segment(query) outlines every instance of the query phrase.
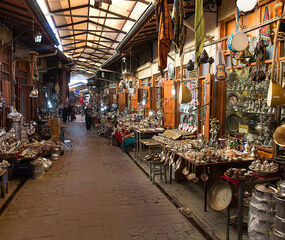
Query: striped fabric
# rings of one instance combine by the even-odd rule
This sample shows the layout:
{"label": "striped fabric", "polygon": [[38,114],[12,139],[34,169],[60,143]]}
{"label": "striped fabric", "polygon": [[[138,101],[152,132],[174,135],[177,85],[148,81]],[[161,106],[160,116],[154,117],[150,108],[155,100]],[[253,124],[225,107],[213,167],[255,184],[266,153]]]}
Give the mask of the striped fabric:
{"label": "striped fabric", "polygon": [[174,24],[174,28],[173,39],[172,41],[175,47],[175,51],[180,53],[180,56],[183,52],[183,48],[185,43],[186,37],[186,28],[183,23],[185,16],[184,8],[184,4],[183,0],[174,0],[174,3],[172,13],[172,19]]}
{"label": "striped fabric", "polygon": [[167,0],[160,0],[157,6],[156,13],[157,13],[158,27],[159,25],[158,32],[158,51],[159,69],[163,77],[164,74],[163,72],[167,65],[167,54],[169,54],[172,37],[172,25],[170,16],[170,12],[168,6]]}
{"label": "striped fabric", "polygon": [[195,52],[196,50],[195,57],[196,63],[199,64],[199,59],[204,47],[204,24],[203,5],[203,0],[196,0],[195,3],[195,44]]}

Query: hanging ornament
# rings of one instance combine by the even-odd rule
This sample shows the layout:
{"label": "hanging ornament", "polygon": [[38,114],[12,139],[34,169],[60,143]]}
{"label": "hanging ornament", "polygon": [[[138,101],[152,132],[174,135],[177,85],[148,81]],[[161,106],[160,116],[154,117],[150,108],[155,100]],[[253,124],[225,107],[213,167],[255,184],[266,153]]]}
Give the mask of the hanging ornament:
{"label": "hanging ornament", "polygon": [[189,71],[193,71],[195,66],[194,67],[194,62],[190,59],[188,63],[186,65],[186,69]]}
{"label": "hanging ornament", "polygon": [[200,64],[204,64],[207,63],[207,62],[209,58],[208,54],[205,49],[204,49],[200,56],[199,61],[200,59]]}
{"label": "hanging ornament", "polygon": [[38,89],[34,88],[36,87],[34,86],[30,93],[30,97],[33,98],[38,98]]}

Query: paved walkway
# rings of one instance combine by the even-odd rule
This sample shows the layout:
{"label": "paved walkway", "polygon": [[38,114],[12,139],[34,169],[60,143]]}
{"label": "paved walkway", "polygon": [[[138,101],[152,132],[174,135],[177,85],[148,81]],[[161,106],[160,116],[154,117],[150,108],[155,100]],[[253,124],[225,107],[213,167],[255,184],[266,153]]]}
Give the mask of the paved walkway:
{"label": "paved walkway", "polygon": [[66,131],[67,138],[71,138],[73,143],[73,152],[67,152],[63,159],[55,163],[53,169],[40,180],[28,180],[9,207],[2,215],[0,221],[0,239],[11,240],[27,239],[40,240],[130,240],[182,240],[189,239],[194,240],[203,238],[197,230],[184,219],[165,197],[147,178],[132,161],[117,148],[106,144],[106,140],[97,136],[94,131],[87,132],[83,122],[70,123]]}

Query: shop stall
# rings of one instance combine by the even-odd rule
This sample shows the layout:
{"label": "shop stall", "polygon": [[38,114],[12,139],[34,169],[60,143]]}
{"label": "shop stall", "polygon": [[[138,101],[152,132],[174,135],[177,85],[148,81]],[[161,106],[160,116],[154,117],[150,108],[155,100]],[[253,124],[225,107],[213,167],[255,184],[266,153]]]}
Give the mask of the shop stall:
{"label": "shop stall", "polygon": [[[197,211],[204,219],[214,211],[224,222],[225,229],[217,230],[222,238],[231,239],[235,237],[242,239],[245,233],[251,239],[285,239],[280,225],[275,226],[272,232],[273,220],[278,218],[277,225],[284,216],[279,213],[275,216],[273,210],[266,215],[255,205],[258,193],[267,191],[259,188],[269,189],[268,184],[276,185],[278,181],[284,179],[284,160],[285,134],[283,134],[285,114],[284,107],[285,102],[284,79],[284,0],[244,1],[195,1],[195,19],[190,16],[189,6],[181,10],[187,17],[172,26],[167,26],[167,29],[175,28],[174,34],[182,34],[180,39],[185,39],[184,43],[174,40],[174,51],[171,47],[161,48],[162,41],[167,41],[171,45],[171,33],[168,37],[162,34],[163,24],[151,34],[158,42],[145,42],[154,47],[148,62],[143,60],[147,59],[145,51],[136,51],[132,47],[141,42],[142,34],[156,25],[155,21],[166,23],[172,21],[158,12],[152,14],[146,22],[141,25],[131,40],[120,47],[125,56],[120,60],[113,61],[122,65],[122,74],[117,80],[117,88],[111,93],[116,95],[118,110],[117,118],[118,124],[113,127],[113,134],[122,146],[136,142],[136,149],[130,149],[129,154],[149,175],[151,181],[175,195],[178,191],[174,189],[177,184],[183,184],[180,190],[194,189],[204,198]],[[283,203],[282,187],[277,190],[268,189],[268,200]],[[173,9],[172,20],[179,18],[175,1],[168,9]],[[268,217],[269,221],[262,225],[260,216]],[[196,14],[205,22],[198,25]],[[160,174],[160,181],[155,179],[156,174]],[[166,1],[158,1],[159,7]],[[188,32],[184,37],[183,31]]]}

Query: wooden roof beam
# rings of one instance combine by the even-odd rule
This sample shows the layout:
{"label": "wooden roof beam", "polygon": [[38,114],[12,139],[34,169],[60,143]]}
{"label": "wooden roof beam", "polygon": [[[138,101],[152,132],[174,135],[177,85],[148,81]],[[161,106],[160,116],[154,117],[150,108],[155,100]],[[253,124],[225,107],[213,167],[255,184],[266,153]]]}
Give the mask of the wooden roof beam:
{"label": "wooden roof beam", "polygon": [[83,49],[87,48],[97,51],[101,52],[107,55],[112,55],[112,53],[110,53],[106,51],[105,51],[95,48],[88,46],[79,46],[81,47],[76,47],[69,49],[63,51],[66,52],[73,51],[79,49],[80,49],[84,48]]}
{"label": "wooden roof beam", "polygon": [[[76,41],[89,42],[94,43],[98,42],[107,43],[113,43],[113,41],[105,40],[92,40],[80,39],[76,39]],[[72,38],[66,38],[68,39],[64,39],[62,40],[74,41],[74,39]]]}
{"label": "wooden roof beam", "polygon": [[[86,31],[87,29],[76,29],[72,30],[74,29],[71,30],[70,28],[62,29],[64,28],[60,28],[56,30],[63,31],[78,31],[76,32],[81,31]],[[88,29],[88,33],[89,32],[101,32],[99,33],[103,32],[106,32],[111,33],[115,31],[111,30],[94,30]]]}
{"label": "wooden roof beam", "polygon": [[62,47],[65,47],[78,44],[81,43],[85,42],[83,41],[79,41],[70,43],[66,44],[63,44]]}
{"label": "wooden roof beam", "polygon": [[[97,51],[104,51],[109,49],[103,48],[96,48]],[[72,49],[75,47],[71,46],[67,46],[63,48],[66,48],[64,49],[72,48]],[[81,47],[87,48],[90,46],[87,45],[85,45]]]}
{"label": "wooden roof beam", "polygon": [[92,47],[88,46],[85,47],[96,51],[97,51],[101,52],[105,54],[113,55],[113,54],[107,51],[106,51]]}
{"label": "wooden roof beam", "polygon": [[[73,58],[83,58],[89,60],[87,61],[91,60],[90,61],[98,63],[100,60],[105,60],[103,59],[98,58],[100,59],[97,58],[97,59],[81,56],[78,56]],[[82,54],[84,54],[83,52]]]}
{"label": "wooden roof beam", "polygon": [[5,4],[6,5],[14,8],[25,12],[28,13],[29,13],[27,9],[18,5],[12,3],[4,0],[1,0],[0,3],[1,4]]}
{"label": "wooden roof beam", "polygon": [[83,4],[85,5],[74,6],[76,7],[65,8],[54,10],[49,13],[53,14],[63,12],[70,11],[74,10],[79,9],[90,7],[90,5],[88,4]]}
{"label": "wooden roof beam", "polygon": [[[93,60],[83,57],[79,57],[82,58],[89,60],[85,62],[89,65],[93,65],[95,64],[91,64],[90,61],[94,63],[101,63],[98,61]],[[84,62],[86,61],[82,61],[78,59],[74,61],[78,62],[77,61],[85,63]]]}
{"label": "wooden roof beam", "polygon": [[[104,28],[106,28],[112,30],[114,32],[126,34],[126,32],[112,27],[102,24],[96,22],[92,20],[89,20],[88,22],[101,27]],[[104,32],[104,31],[105,30],[101,31]]]}
{"label": "wooden roof beam", "polygon": [[[80,21],[68,24],[61,25],[55,26],[56,28],[60,30],[60,28],[62,28],[76,25],[90,22],[87,20],[82,20],[84,21]],[[72,29],[69,30],[72,31]]]}
{"label": "wooden roof beam", "polygon": [[[107,58],[98,56],[95,55],[87,52],[83,52],[85,53],[81,53],[83,54],[91,56],[94,58],[99,58],[105,60],[107,60]],[[72,54],[72,56],[76,54],[81,54],[79,53],[76,53]]]}
{"label": "wooden roof beam", "polygon": [[129,1],[135,1],[140,2],[144,4],[149,5],[151,3],[144,0],[126,0]]}
{"label": "wooden roof beam", "polygon": [[86,68],[87,70],[90,69],[96,70],[101,66],[99,65],[98,64],[98,68],[93,68],[97,66],[96,65],[92,66],[92,67],[85,64],[82,63],[84,62],[79,62],[75,65],[79,65],[78,66]]}
{"label": "wooden roof beam", "polygon": [[125,16],[112,11],[104,9],[99,7],[100,8],[93,7],[95,6],[90,5],[90,7],[101,11],[121,18],[124,20],[133,21],[131,22],[136,22],[136,20],[129,17],[127,17]]}
{"label": "wooden roof beam", "polygon": [[[94,42],[90,40],[85,40],[87,41],[80,41],[67,44],[61,46],[65,47],[69,47],[71,45],[77,44],[85,42],[88,42],[93,43],[99,46],[100,46],[105,49],[107,48],[107,49],[111,50],[115,50],[115,49],[109,46],[106,46],[96,42],[97,43],[95,43]],[[85,45],[83,46],[87,46],[89,45]]]}
{"label": "wooden roof beam", "polygon": [[52,14],[53,14],[69,11],[75,10],[77,9],[88,8],[88,7],[99,10],[106,13],[116,16],[122,19],[123,20],[128,20],[134,22],[136,22],[136,20],[125,16],[112,11],[106,10],[102,8],[97,8],[90,4],[83,4],[85,5],[80,5],[75,7],[67,8],[58,9],[50,12]]}
{"label": "wooden roof beam", "polygon": [[[105,16],[107,17],[101,16],[89,16],[90,19],[103,19],[107,18],[105,19],[116,20],[120,20],[120,21],[124,20],[128,20],[128,18],[126,17],[120,16],[122,17],[117,17]],[[71,17],[84,18],[88,18],[88,16],[86,15],[79,15],[73,14],[75,15],[67,14],[56,14],[58,13],[52,14],[52,13],[48,15],[53,16]]]}
{"label": "wooden roof beam", "polygon": [[115,43],[119,43],[119,41],[103,36],[100,36],[100,35],[89,32],[88,34],[90,34],[90,35],[105,39],[111,41],[113,41]]}
{"label": "wooden roof beam", "polygon": [[[66,40],[66,38],[68,38],[81,35],[88,34],[87,30],[86,32],[85,32],[74,34],[62,36],[60,36],[61,39]],[[72,31],[72,29],[69,30]],[[73,37],[72,40],[74,40]]]}

